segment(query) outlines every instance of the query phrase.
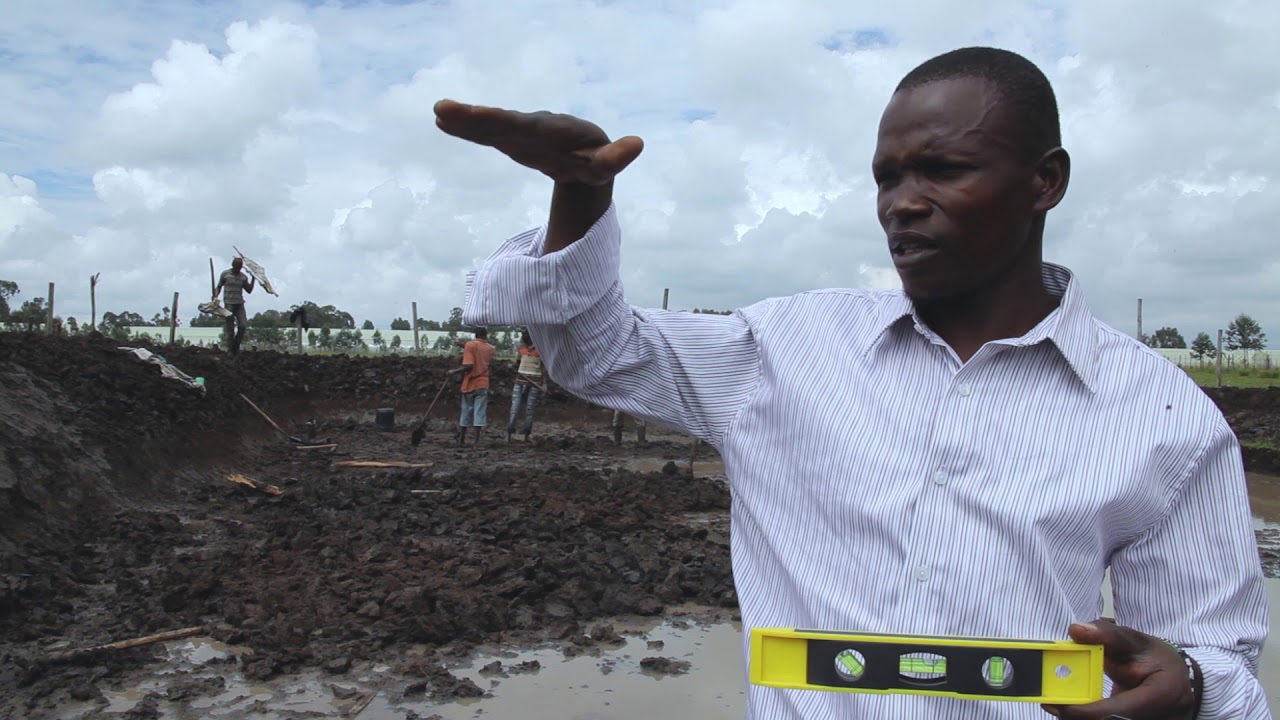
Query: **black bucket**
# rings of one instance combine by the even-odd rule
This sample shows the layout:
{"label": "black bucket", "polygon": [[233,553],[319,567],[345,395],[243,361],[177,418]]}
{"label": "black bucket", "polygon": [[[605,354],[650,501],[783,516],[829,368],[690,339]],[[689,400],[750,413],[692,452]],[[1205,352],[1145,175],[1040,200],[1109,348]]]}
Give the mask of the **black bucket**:
{"label": "black bucket", "polygon": [[375,426],[378,430],[385,431],[389,431],[394,430],[395,425],[394,408],[378,408],[375,413]]}

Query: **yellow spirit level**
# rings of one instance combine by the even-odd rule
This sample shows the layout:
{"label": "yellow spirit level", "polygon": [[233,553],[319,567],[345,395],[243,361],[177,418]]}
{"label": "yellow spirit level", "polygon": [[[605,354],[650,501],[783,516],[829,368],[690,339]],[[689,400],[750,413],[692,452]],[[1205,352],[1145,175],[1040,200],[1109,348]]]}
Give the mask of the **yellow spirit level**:
{"label": "yellow spirit level", "polygon": [[776,628],[752,629],[749,658],[751,684],[789,689],[943,696],[974,700],[1020,701],[1053,704],[1083,704],[1103,698],[1103,651],[1101,645],[1084,645],[1069,641],[1018,640],[965,637],[852,633]]}

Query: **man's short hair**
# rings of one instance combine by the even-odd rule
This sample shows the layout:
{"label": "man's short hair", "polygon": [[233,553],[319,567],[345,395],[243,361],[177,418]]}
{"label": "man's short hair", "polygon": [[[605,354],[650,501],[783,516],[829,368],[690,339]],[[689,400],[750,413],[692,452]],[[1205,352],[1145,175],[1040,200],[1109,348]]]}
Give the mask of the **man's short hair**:
{"label": "man's short hair", "polygon": [[487,339],[488,332],[486,327],[482,326],[474,328],[473,333],[476,339]]}
{"label": "man's short hair", "polygon": [[990,47],[967,47],[948,52],[929,59],[912,70],[900,82],[894,92],[912,89],[932,82],[965,77],[979,78],[991,84],[1008,104],[1014,108],[1018,116],[1017,120],[1023,131],[1023,148],[1033,159],[1037,159],[1046,152],[1061,145],[1061,135],[1059,115],[1055,94],[1048,79],[1034,63],[1014,52]]}

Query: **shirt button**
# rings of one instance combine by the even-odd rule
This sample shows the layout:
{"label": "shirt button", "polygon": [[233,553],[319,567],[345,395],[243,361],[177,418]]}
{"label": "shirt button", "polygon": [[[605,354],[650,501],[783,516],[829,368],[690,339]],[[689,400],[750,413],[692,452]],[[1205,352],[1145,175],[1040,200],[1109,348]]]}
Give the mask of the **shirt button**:
{"label": "shirt button", "polygon": [[921,566],[916,569],[915,575],[916,579],[921,582],[929,581],[930,575],[930,570],[928,566]]}
{"label": "shirt button", "polygon": [[949,479],[947,474],[943,471],[939,470],[934,474],[933,479],[936,484],[940,485],[946,485]]}
{"label": "shirt button", "polygon": [[966,383],[958,386],[957,393],[962,397],[966,397],[970,395],[972,391],[972,387]]}

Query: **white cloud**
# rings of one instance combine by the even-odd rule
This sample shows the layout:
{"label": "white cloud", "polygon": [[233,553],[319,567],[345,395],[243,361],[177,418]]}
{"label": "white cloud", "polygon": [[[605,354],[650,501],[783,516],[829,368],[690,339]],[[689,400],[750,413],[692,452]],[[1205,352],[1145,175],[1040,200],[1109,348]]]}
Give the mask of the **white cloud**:
{"label": "white cloud", "polygon": [[1050,216],[1047,253],[1078,271],[1092,305],[1106,319],[1130,330],[1134,299],[1143,296],[1148,324],[1212,331],[1244,309],[1270,328],[1280,322],[1280,245],[1270,236],[1280,220],[1279,80],[1273,30],[1280,25],[1280,3],[1256,0],[1209,3],[1169,0],[1157,17],[1135,3],[998,0],[976,7],[936,0],[872,5],[816,1],[716,0],[695,5],[623,0],[605,3],[541,2],[255,4],[179,2],[159,6],[123,1],[111,9],[64,5],[43,14],[21,10],[0,21],[0,46],[13,50],[0,75],[0,92],[26,100],[0,120],[0,195],[0,275],[36,289],[58,280],[60,307],[72,315],[88,312],[82,277],[101,270],[106,308],[153,314],[175,289],[195,299],[207,292],[207,258],[226,263],[235,244],[268,267],[282,297],[254,297],[254,310],[312,298],[384,324],[416,300],[424,316],[442,317],[461,300],[463,274],[505,237],[545,218],[550,182],[491,151],[450,138],[435,130],[431,105],[443,98],[587,116],[611,134],[644,136],[646,152],[617,183],[625,230],[624,281],[636,302],[657,303],[670,286],[673,307],[728,307],[818,286],[896,286],[875,215],[868,169],[881,109],[901,75],[926,57],[959,45],[995,44],[1026,53],[1050,74],[1059,98],[1074,175],[1065,203]]}
{"label": "white cloud", "polygon": [[11,257],[25,254],[25,249],[56,233],[53,215],[40,206],[36,184],[29,178],[16,175],[10,176],[0,172],[0,252]]}

